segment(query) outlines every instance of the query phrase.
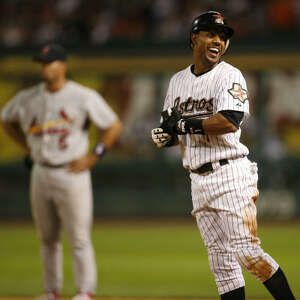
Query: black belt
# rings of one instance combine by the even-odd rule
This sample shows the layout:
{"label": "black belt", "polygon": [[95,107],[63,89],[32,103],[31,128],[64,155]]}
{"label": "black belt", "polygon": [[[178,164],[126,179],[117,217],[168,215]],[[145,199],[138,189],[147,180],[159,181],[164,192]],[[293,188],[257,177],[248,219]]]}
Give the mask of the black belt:
{"label": "black belt", "polygon": [[[196,169],[190,170],[190,172],[194,173],[201,174],[211,171],[213,171],[213,166],[211,162],[210,162],[203,164],[203,165]],[[229,163],[228,159],[222,159],[218,161],[221,166],[229,164]]]}
{"label": "black belt", "polygon": [[39,163],[40,165],[45,167],[52,168],[63,168],[67,166],[67,164],[62,164],[54,165],[46,163]]}

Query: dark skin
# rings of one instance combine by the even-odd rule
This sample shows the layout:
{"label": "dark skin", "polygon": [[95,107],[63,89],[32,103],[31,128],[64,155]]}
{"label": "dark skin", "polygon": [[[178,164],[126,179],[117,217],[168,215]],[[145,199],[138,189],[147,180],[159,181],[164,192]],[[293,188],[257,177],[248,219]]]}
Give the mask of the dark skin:
{"label": "dark skin", "polygon": [[[207,31],[200,31],[199,33],[191,35],[191,39],[193,52],[194,66],[194,72],[196,75],[207,72],[213,69],[220,62],[221,56],[225,53],[226,49],[226,36],[224,32],[214,29]],[[202,125],[205,134],[210,135],[220,135],[238,131],[238,129],[232,123],[221,114],[218,113],[207,119],[203,120]],[[173,146],[180,144],[177,137],[177,135]]]}
{"label": "dark skin", "polygon": [[[220,62],[221,56],[225,53],[226,49],[226,37],[225,33],[219,30],[212,29],[208,31],[200,31],[199,33],[191,35],[192,47],[193,51],[194,67],[194,72],[196,75],[207,72],[211,70]],[[221,114],[218,113],[213,116],[207,119],[203,120],[202,126],[205,134],[210,135],[220,135],[238,131],[238,129],[232,123]],[[176,142],[172,145],[178,145],[179,142],[176,136]]]}
{"label": "dark skin", "polygon": [[[219,30],[213,30],[207,31],[201,31],[197,34],[192,34],[191,38],[193,46],[193,55],[195,68],[194,69],[195,74],[200,74],[212,70],[219,62],[221,58],[225,51],[226,43],[226,37],[225,33]],[[204,122],[202,123],[204,131],[207,135],[220,135],[228,133],[237,131],[238,130],[230,121],[225,118],[222,114],[219,113],[209,118],[202,121]]]}

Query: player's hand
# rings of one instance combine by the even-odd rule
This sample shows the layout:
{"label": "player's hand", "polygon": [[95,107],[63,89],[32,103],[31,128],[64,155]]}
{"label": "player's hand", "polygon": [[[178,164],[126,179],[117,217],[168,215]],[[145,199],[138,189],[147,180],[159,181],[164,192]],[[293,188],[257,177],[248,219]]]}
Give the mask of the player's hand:
{"label": "player's hand", "polygon": [[99,159],[99,158],[96,154],[92,153],[88,153],[80,158],[71,162],[69,165],[68,170],[73,173],[78,173],[92,168],[96,163]]}
{"label": "player's hand", "polygon": [[161,127],[165,129],[165,131],[173,135],[176,134],[182,135],[186,133],[178,126],[180,121],[183,121],[182,114],[174,107],[170,108],[169,108],[161,113],[161,114],[163,121],[161,125]]}
{"label": "player's hand", "polygon": [[159,128],[152,129],[151,134],[152,132],[152,139],[154,143],[155,143],[158,148],[161,148],[169,145],[167,144],[170,143],[172,140],[172,135],[168,133],[162,128],[159,127]]}

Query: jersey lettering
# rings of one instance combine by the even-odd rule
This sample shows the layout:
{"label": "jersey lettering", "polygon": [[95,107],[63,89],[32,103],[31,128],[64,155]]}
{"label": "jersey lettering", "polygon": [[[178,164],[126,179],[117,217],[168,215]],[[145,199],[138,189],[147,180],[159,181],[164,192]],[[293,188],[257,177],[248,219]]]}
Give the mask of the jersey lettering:
{"label": "jersey lettering", "polygon": [[60,127],[66,124],[71,124],[75,121],[74,120],[69,118],[63,108],[59,111],[59,115],[63,118],[55,120],[46,122],[39,124],[37,124],[37,118],[35,117],[32,119],[28,133],[33,135],[37,137],[41,137],[46,134],[53,135],[60,135],[58,140],[59,148],[63,149],[67,148],[66,137],[70,134],[70,130],[64,127]]}
{"label": "jersey lettering", "polygon": [[[249,113],[249,103],[245,79],[239,70],[228,64],[222,61],[215,67],[208,72],[200,76],[194,76],[191,66],[177,73],[172,77],[165,102],[164,109],[165,110],[174,106],[182,115],[184,119],[196,118],[201,119],[206,119],[211,117],[224,110],[236,110],[244,113],[245,120]],[[247,156],[249,152],[246,146],[240,142],[241,128],[236,131],[227,134],[215,135],[190,134],[178,137],[182,152],[183,166],[188,169],[196,169],[205,163],[217,161],[221,159],[229,159]]]}
{"label": "jersey lettering", "polygon": [[208,99],[204,98],[200,99],[194,99],[190,97],[185,101],[180,103],[180,97],[177,97],[174,101],[174,105],[178,111],[182,114],[185,112],[187,113],[196,112],[201,112],[208,113],[213,112],[213,98]]}
{"label": "jersey lettering", "polygon": [[65,164],[84,155],[88,152],[89,140],[87,126],[87,120],[93,123],[97,128],[105,130],[110,127],[118,117],[106,102],[105,99],[94,90],[72,81],[68,80],[63,88],[57,93],[49,93],[44,82],[21,91],[10,100],[1,112],[1,118],[6,122],[19,122],[21,127],[26,131],[26,140],[31,150],[31,156],[36,163],[45,163],[55,165]]}

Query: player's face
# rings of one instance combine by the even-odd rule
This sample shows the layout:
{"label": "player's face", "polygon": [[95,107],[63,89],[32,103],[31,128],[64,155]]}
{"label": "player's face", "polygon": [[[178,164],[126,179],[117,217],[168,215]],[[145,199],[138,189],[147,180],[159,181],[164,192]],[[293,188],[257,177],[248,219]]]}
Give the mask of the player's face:
{"label": "player's face", "polygon": [[194,48],[194,53],[200,60],[204,65],[208,65],[212,66],[218,63],[221,57],[225,50],[226,36],[224,32],[216,30],[211,30],[209,31],[201,31],[197,34],[193,34],[192,39],[194,45],[193,50]]}
{"label": "player's face", "polygon": [[41,66],[41,78],[45,81],[49,83],[52,83],[61,79],[65,77],[66,66],[65,62],[59,61],[52,61],[54,62],[46,63],[42,63]]}

